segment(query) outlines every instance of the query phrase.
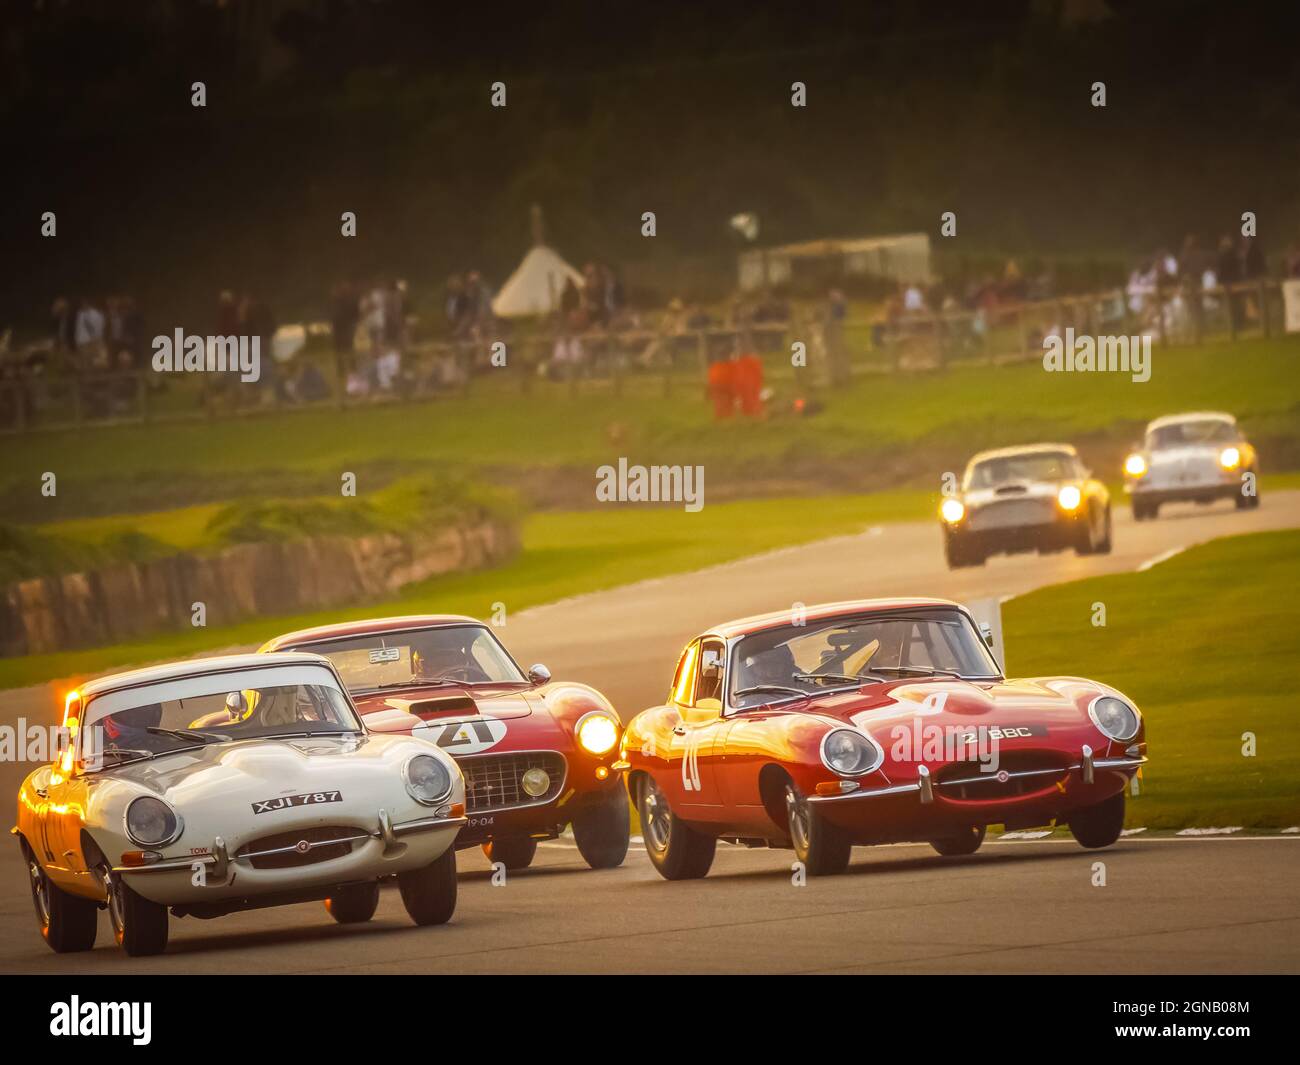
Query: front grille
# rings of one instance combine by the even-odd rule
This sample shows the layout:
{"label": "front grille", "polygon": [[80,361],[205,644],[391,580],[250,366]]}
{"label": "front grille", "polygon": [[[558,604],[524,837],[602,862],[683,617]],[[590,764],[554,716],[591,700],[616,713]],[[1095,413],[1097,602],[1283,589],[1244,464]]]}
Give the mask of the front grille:
{"label": "front grille", "polygon": [[1047,752],[1027,751],[1002,752],[998,761],[998,772],[983,772],[979,761],[953,762],[938,771],[934,779],[946,799],[974,801],[1011,798],[1041,791],[1063,781],[1068,773],[1068,765],[1058,756]]}
{"label": "front grille", "polygon": [[[464,757],[457,760],[465,779],[467,813],[474,813],[549,802],[559,795],[564,783],[566,764],[563,756],[556,752],[517,752]],[[531,768],[542,768],[550,777],[549,787],[542,796],[532,797],[524,791],[521,784],[522,775]]]}
{"label": "front grille", "polygon": [[355,839],[364,838],[365,834],[354,827],[338,826],[323,826],[283,832],[259,838],[240,847],[235,857],[245,859],[254,869],[285,869],[318,864],[350,853]]}
{"label": "front grille", "polygon": [[976,531],[1013,528],[1023,526],[1050,523],[1055,518],[1052,500],[1032,499],[1014,499],[993,502],[974,508],[969,521],[969,528]]}

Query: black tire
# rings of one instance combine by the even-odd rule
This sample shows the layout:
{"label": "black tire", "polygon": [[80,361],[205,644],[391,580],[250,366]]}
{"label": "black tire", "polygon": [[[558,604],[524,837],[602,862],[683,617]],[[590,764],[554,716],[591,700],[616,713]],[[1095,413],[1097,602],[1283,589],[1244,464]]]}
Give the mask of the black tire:
{"label": "black tire", "polygon": [[1134,521],[1154,520],[1158,517],[1159,507],[1159,503],[1150,503],[1133,501],[1132,506],[1132,510]]}
{"label": "black tire", "polygon": [[657,871],[667,880],[695,879],[707,875],[716,852],[716,838],[697,832],[673,812],[651,776],[647,774],[640,778],[638,786],[638,805],[646,851]]}
{"label": "black tire", "polygon": [[1112,553],[1113,541],[1113,524],[1111,507],[1107,505],[1104,517],[1103,538],[1097,546],[1095,550],[1096,554],[1108,555]]}
{"label": "black tire", "polygon": [[967,828],[958,833],[929,841],[937,853],[943,856],[963,856],[974,854],[979,848],[984,840],[986,831],[985,825],[972,828]]}
{"label": "black tire", "polygon": [[57,953],[81,952],[92,949],[96,939],[98,905],[93,901],[68,894],[52,883],[38,860],[32,854],[25,854],[28,863],[29,881],[38,924],[42,937],[50,948]]}
{"label": "black tire", "polygon": [[945,556],[948,567],[952,569],[984,565],[986,558],[976,550],[963,545],[954,538],[950,537],[945,540]]}
{"label": "black tire", "polygon": [[166,950],[169,932],[167,908],[136,893],[119,874],[103,873],[109,897],[108,908],[116,942],[131,957],[158,955]]}
{"label": "black tire", "polygon": [[490,862],[503,864],[508,871],[525,870],[533,861],[537,848],[537,841],[526,837],[492,839],[482,845],[482,850]]}
{"label": "black tire", "polygon": [[1095,849],[1110,846],[1119,839],[1123,828],[1125,813],[1125,795],[1122,790],[1115,795],[1099,803],[1075,812],[1068,820],[1068,827],[1075,838],[1084,848]]}
{"label": "black tire", "polygon": [[827,822],[790,781],[785,784],[784,799],[788,820],[788,829],[796,857],[805,867],[809,876],[823,876],[840,874],[846,870],[850,861],[852,844],[849,836],[840,828]]}
{"label": "black tire", "polygon": [[457,897],[457,878],[454,846],[449,846],[440,857],[426,867],[397,874],[399,890],[406,911],[414,923],[421,926],[445,924],[455,912]]}
{"label": "black tire", "polygon": [[628,851],[630,836],[630,808],[625,792],[621,786],[613,789],[599,801],[582,808],[575,814],[572,824],[575,841],[583,858],[592,869],[616,868],[622,864]]}
{"label": "black tire", "polygon": [[363,923],[372,919],[377,909],[380,895],[379,883],[376,882],[346,886],[325,900],[325,909],[340,924]]}

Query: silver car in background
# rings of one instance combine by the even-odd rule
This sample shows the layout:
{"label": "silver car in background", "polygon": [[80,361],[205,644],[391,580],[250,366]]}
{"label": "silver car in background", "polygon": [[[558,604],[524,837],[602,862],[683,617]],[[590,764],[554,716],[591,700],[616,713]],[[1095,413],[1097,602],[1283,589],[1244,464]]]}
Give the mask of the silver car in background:
{"label": "silver car in background", "polygon": [[1222,499],[1233,499],[1238,510],[1258,507],[1260,500],[1257,481],[1259,460],[1254,448],[1244,437],[1231,414],[1219,412],[1193,412],[1157,418],[1148,424],[1142,445],[1131,452],[1124,463],[1125,490],[1129,493],[1134,517],[1138,521],[1156,517],[1160,506],[1167,502],[1192,502],[1207,504]]}

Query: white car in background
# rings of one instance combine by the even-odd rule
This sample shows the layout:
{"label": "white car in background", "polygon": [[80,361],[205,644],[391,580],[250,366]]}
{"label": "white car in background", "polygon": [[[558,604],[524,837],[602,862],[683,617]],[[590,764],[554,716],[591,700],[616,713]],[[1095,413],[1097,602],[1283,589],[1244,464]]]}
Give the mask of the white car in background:
{"label": "white car in background", "polygon": [[129,955],[159,954],[167,945],[169,915],[207,918],[247,909],[320,900],[341,924],[369,920],[377,907],[380,880],[395,876],[407,912],[418,925],[445,923],[454,912],[457,892],[454,840],[465,822],[463,778],[453,759],[424,739],[367,732],[332,664],[316,654],[280,653],[198,659],[100,678],[67,695],[63,726],[69,742],[56,761],[30,774],[19,791],[17,826],[41,934],[56,952],[89,950],[95,942],[98,909],[108,908],[116,939]]}
{"label": "white car in background", "polygon": [[1253,446],[1245,439],[1232,415],[1220,412],[1195,412],[1159,417],[1148,424],[1143,443],[1126,458],[1124,469],[1125,489],[1130,495],[1134,520],[1156,518],[1160,505],[1167,502],[1192,502],[1207,504],[1220,499],[1233,499],[1238,510],[1257,507],[1260,501],[1257,482],[1259,459]]}

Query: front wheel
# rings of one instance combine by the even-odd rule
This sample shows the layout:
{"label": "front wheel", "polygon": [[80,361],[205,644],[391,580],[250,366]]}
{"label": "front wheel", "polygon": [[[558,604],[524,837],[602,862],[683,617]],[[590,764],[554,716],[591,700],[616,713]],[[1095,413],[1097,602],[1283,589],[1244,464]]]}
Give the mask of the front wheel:
{"label": "front wheel", "polygon": [[66,953],[90,950],[94,946],[97,930],[97,906],[93,901],[68,894],[52,883],[38,860],[29,854],[28,865],[30,886],[35,910],[42,937],[54,952]]}
{"label": "front wheel", "polygon": [[1132,512],[1134,520],[1137,522],[1156,519],[1158,515],[1159,505],[1154,503],[1140,502],[1135,500],[1132,504]]}
{"label": "front wheel", "polygon": [[849,863],[852,845],[849,836],[840,828],[827,822],[795,787],[792,782],[786,782],[784,795],[790,836],[797,859],[804,865],[809,875],[815,876],[834,875],[844,872]]}
{"label": "front wheel", "polygon": [[350,885],[341,889],[324,901],[327,911],[339,924],[363,923],[371,920],[377,910],[380,894],[379,883],[373,883]]}
{"label": "front wheel", "polygon": [[454,847],[448,846],[441,856],[428,866],[398,874],[398,886],[405,909],[415,924],[423,926],[447,923],[455,911],[457,899],[457,878]]}
{"label": "front wheel", "polygon": [[978,850],[985,838],[986,826],[978,826],[971,828],[966,828],[957,833],[931,840],[931,845],[937,853],[943,856],[963,856],[973,854]]}
{"label": "front wheel", "polygon": [[716,852],[716,838],[698,833],[671,810],[667,800],[651,776],[645,775],[641,779],[638,791],[638,806],[646,850],[654,867],[666,880],[700,879],[708,873]]}
{"label": "front wheel", "polygon": [[508,871],[516,871],[526,869],[533,861],[537,848],[537,841],[526,837],[517,837],[513,838],[495,838],[483,844],[482,849],[485,855],[492,864],[502,863]]}
{"label": "front wheel", "polygon": [[573,818],[572,826],[577,847],[591,869],[613,868],[621,865],[626,856],[630,838],[629,805],[621,786],[611,790],[608,795],[578,811]]}
{"label": "front wheel", "polygon": [[1068,820],[1068,826],[1077,841],[1085,848],[1092,849],[1107,847],[1117,841],[1122,832],[1125,814],[1125,795],[1122,790],[1115,795],[1099,803],[1075,812]]}
{"label": "front wheel", "polygon": [[1095,553],[1106,555],[1112,553],[1113,539],[1113,529],[1112,512],[1109,504],[1105,510],[1103,524],[1102,538],[1095,548]]}
{"label": "front wheel", "polygon": [[103,872],[108,898],[108,908],[116,942],[130,956],[148,956],[162,953],[166,949],[169,932],[167,907],[143,897],[133,890],[120,875]]}

